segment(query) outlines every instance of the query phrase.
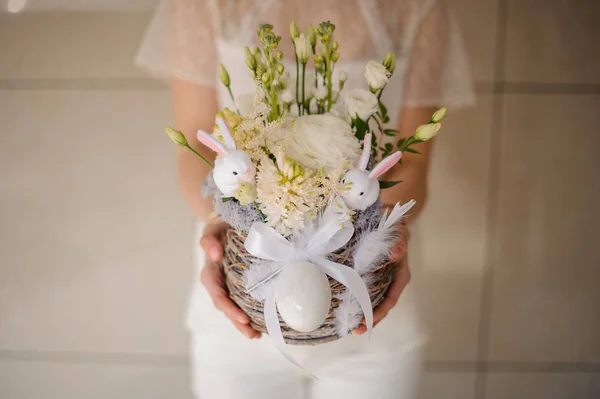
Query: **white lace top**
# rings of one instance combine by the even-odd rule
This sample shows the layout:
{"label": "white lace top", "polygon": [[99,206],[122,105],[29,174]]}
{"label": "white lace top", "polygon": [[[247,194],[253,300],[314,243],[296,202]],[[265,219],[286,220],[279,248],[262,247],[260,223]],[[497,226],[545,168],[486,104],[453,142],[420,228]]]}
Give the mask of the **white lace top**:
{"label": "white lace top", "polygon": [[[392,98],[387,100],[389,109],[393,111],[395,103],[399,106],[445,106],[452,108],[471,104],[473,100],[473,86],[469,67],[458,28],[448,16],[445,5],[439,0],[187,0],[163,0],[156,12],[135,62],[159,78],[176,77],[202,85],[213,86],[217,83],[216,66],[219,61],[224,63],[232,76],[232,88],[240,92],[240,83],[236,83],[236,69],[243,69],[244,80],[248,74],[244,61],[242,46],[257,46],[256,29],[259,23],[271,22],[276,33],[282,36],[281,47],[288,58],[294,56],[289,38],[289,24],[294,19],[302,32],[310,24],[317,25],[320,21],[329,20],[336,25],[336,38],[340,44],[341,57],[336,69],[345,69],[350,76],[349,83],[355,80],[363,81],[362,68],[369,59],[381,60],[389,50],[398,54],[398,64],[394,79],[398,83],[397,90],[385,90]],[[349,69],[360,66],[360,76],[354,77]]]}

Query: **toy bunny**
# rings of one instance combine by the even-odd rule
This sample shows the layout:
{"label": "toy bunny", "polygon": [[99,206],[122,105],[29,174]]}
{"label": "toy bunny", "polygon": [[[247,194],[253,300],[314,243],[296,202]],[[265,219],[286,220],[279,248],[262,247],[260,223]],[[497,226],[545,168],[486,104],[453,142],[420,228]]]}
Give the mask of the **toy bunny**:
{"label": "toy bunny", "polygon": [[217,118],[217,124],[226,144],[222,143],[212,135],[202,130],[198,130],[197,138],[200,142],[216,152],[219,156],[215,162],[213,173],[213,177],[215,184],[225,197],[231,197],[235,195],[240,186],[241,181],[254,185],[256,169],[249,156],[244,151],[238,150],[233,136],[231,130],[223,118]]}
{"label": "toy bunny", "polygon": [[358,162],[357,168],[350,169],[344,176],[341,181],[343,183],[351,183],[349,189],[341,194],[345,204],[351,209],[364,210],[376,202],[379,197],[380,189],[378,178],[394,166],[399,161],[402,156],[402,152],[398,151],[390,155],[384,159],[373,168],[371,172],[366,171],[371,151],[372,134],[370,133],[365,136],[363,145],[364,147]]}

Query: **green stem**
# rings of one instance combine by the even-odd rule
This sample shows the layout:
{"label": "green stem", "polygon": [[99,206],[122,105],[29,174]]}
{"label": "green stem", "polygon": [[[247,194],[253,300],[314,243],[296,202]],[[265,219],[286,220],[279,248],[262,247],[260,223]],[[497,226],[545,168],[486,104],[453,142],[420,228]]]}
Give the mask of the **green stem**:
{"label": "green stem", "polygon": [[230,87],[231,86],[227,86],[228,91],[231,99],[236,110],[238,115],[240,114],[240,112],[235,102],[234,96]]}
{"label": "green stem", "polygon": [[397,149],[400,151],[404,152],[408,147],[418,141],[416,140],[415,140],[413,136],[412,136],[407,139],[406,139],[401,148]]}
{"label": "green stem", "polygon": [[266,216],[260,209],[259,205],[255,199],[254,204],[261,217],[263,221],[266,221]]}
{"label": "green stem", "polygon": [[186,144],[185,147],[186,147],[204,161],[210,168],[214,169],[214,168],[213,164],[204,157],[188,144]]}
{"label": "green stem", "polygon": [[[304,62],[302,65],[302,102],[303,106],[305,102],[305,73],[306,65]],[[307,107],[310,108],[310,107],[311,106]]]}
{"label": "green stem", "polygon": [[277,94],[274,88],[272,88],[271,91],[271,108],[272,106],[271,115],[271,121],[273,121],[277,120],[278,116],[279,116],[277,100]]}
{"label": "green stem", "polygon": [[295,43],[293,43],[295,56],[296,68],[296,101],[298,109],[298,115],[301,115],[301,105],[299,99],[299,63],[298,56],[296,52],[296,47]]}

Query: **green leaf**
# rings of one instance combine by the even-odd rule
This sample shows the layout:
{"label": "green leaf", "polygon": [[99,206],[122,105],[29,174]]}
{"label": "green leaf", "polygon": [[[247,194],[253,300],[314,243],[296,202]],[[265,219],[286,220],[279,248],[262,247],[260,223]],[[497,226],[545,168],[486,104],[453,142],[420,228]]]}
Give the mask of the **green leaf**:
{"label": "green leaf", "polygon": [[386,115],[384,115],[383,119],[383,123],[388,123],[390,122],[390,118]]}
{"label": "green leaf", "polygon": [[379,108],[382,115],[382,120],[383,118],[385,123],[385,118],[387,117],[388,113],[388,111],[385,105],[380,101],[379,102]]}
{"label": "green leaf", "polygon": [[381,150],[383,151],[382,156],[383,157],[385,157],[392,153],[393,147],[391,143],[386,143],[383,149],[382,147]]}
{"label": "green leaf", "polygon": [[405,151],[408,152],[416,154],[421,154],[420,152],[414,149],[410,148],[406,148]]}
{"label": "green leaf", "polygon": [[355,135],[358,140],[363,140],[367,131],[368,131],[368,123],[364,121],[359,118],[356,118],[353,120],[353,124],[356,129]]}
{"label": "green leaf", "polygon": [[400,148],[401,148],[406,140],[406,138],[404,138],[400,139],[397,143],[397,147]]}
{"label": "green leaf", "polygon": [[383,189],[390,188],[396,185],[397,184],[403,182],[401,181],[379,181],[380,189]]}
{"label": "green leaf", "polygon": [[229,202],[235,199],[233,198],[235,197],[222,197],[222,202],[224,203]]}
{"label": "green leaf", "polygon": [[393,137],[394,135],[395,137],[397,132],[398,134],[398,130],[394,129],[384,129],[383,132],[385,135]]}

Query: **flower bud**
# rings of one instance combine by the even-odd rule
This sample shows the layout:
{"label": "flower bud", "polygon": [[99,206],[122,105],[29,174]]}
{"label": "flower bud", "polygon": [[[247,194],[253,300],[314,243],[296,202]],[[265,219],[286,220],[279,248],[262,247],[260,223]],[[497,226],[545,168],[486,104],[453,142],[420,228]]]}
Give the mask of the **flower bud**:
{"label": "flower bud", "polygon": [[332,45],[332,49],[333,51],[337,51],[339,47],[339,42],[335,41],[334,41]]}
{"label": "flower bud", "polygon": [[271,80],[271,77],[269,73],[267,72],[263,74],[261,78],[263,83],[265,84],[269,84]]}
{"label": "flower bud", "polygon": [[292,21],[290,25],[290,36],[294,41],[300,34],[300,33],[296,24],[295,21]]}
{"label": "flower bud", "polygon": [[219,63],[219,77],[222,83],[227,87],[231,86],[230,85],[230,77],[226,69],[222,63]]}
{"label": "flower bud", "polygon": [[338,61],[340,56],[340,53],[338,52],[334,52],[331,57],[331,58],[334,63]]}
{"label": "flower bud", "polygon": [[279,75],[282,75],[284,71],[284,65],[282,64],[278,64],[276,67],[276,69]]}
{"label": "flower bud", "polygon": [[317,32],[315,28],[311,25],[309,25],[308,32],[308,39],[311,46],[311,47],[315,47],[317,39]]}
{"label": "flower bud", "polygon": [[374,92],[383,87],[387,84],[389,79],[390,73],[382,64],[376,61],[371,60],[367,64],[365,71],[365,78],[371,91]]}
{"label": "flower bud", "polygon": [[393,53],[387,53],[385,58],[382,63],[385,68],[391,73],[393,73],[395,69],[396,65],[396,55]]}
{"label": "flower bud", "polygon": [[293,96],[290,90],[286,90],[282,92],[281,97],[282,102],[288,104],[286,103],[291,103],[293,100]]}
{"label": "flower bud", "polygon": [[441,123],[430,123],[428,124],[422,125],[417,128],[415,133],[414,138],[421,141],[425,141],[429,140],[437,135],[441,127]]}
{"label": "flower bud", "polygon": [[276,54],[276,56],[277,60],[281,61],[282,60],[284,55],[282,51],[278,51]]}
{"label": "flower bud", "polygon": [[165,128],[165,131],[169,137],[175,144],[183,146],[187,146],[187,141],[185,137],[182,132],[173,128],[169,126]]}
{"label": "flower bud", "polygon": [[309,58],[312,53],[310,46],[310,44],[308,40],[304,34],[300,34],[299,37],[294,40],[296,52],[299,60],[302,64],[306,64]]}
{"label": "flower bud", "polygon": [[250,70],[255,71],[257,66],[256,58],[254,56],[251,51],[248,47],[244,48],[245,57],[245,61]]}
{"label": "flower bud", "polygon": [[348,77],[347,73],[345,71],[341,71],[339,74],[339,81],[342,82],[342,83],[347,81]]}
{"label": "flower bud", "polygon": [[326,87],[322,86],[316,90],[314,95],[317,100],[320,101],[324,101],[328,94],[328,91]]}
{"label": "flower bud", "polygon": [[447,111],[446,107],[442,107],[433,114],[432,118],[432,122],[436,123],[441,121],[444,117]]}

